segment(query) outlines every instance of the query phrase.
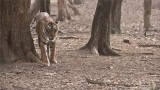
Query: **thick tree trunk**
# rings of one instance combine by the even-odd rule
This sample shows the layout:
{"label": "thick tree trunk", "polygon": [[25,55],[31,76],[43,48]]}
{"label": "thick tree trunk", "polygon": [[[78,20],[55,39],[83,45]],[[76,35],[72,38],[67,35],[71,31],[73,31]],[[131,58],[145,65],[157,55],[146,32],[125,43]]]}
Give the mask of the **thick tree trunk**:
{"label": "thick tree trunk", "polygon": [[0,36],[0,61],[3,62],[10,62],[18,60],[38,60],[36,61],[40,60],[31,53],[36,51],[35,50],[33,46],[33,40],[31,37],[30,29],[29,27],[28,12],[30,5],[30,0],[0,0]]}
{"label": "thick tree trunk", "polygon": [[47,12],[50,16],[50,0],[40,0],[40,12]]}
{"label": "thick tree trunk", "polygon": [[78,4],[76,5],[81,4],[85,1],[81,0],[74,0],[74,4]]}
{"label": "thick tree trunk", "polygon": [[122,31],[121,30],[121,11],[122,1],[124,0],[113,0],[112,3],[112,16],[111,14],[112,18],[111,16],[112,20],[111,31],[112,34],[115,34],[117,32],[119,35]]}
{"label": "thick tree trunk", "polygon": [[119,55],[113,51],[110,47],[110,30],[111,18],[110,20],[111,16],[111,4],[112,0],[99,0],[97,6],[95,14],[92,25],[91,37],[89,41],[82,49],[86,49],[90,51],[92,54],[109,55]]}
{"label": "thick tree trunk", "polygon": [[152,0],[144,0],[144,27],[145,31],[144,35],[146,36],[146,32],[150,29],[148,28],[151,28],[150,20],[151,12]]}
{"label": "thick tree trunk", "polygon": [[57,20],[60,21],[65,21],[67,17],[68,20],[71,20],[71,17],[68,11],[68,9],[67,5],[66,0],[58,0],[58,16]]}

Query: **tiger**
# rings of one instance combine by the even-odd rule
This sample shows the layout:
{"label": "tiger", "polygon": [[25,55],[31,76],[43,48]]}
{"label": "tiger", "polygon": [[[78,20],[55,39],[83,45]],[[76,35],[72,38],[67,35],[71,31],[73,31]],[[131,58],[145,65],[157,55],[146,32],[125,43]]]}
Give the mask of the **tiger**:
{"label": "tiger", "polygon": [[35,18],[36,24],[36,32],[38,36],[38,43],[40,48],[41,54],[41,58],[44,63],[49,66],[50,66],[50,63],[57,63],[56,59],[55,61],[56,45],[56,37],[59,30],[58,24],[59,26],[59,20],[58,22],[54,22],[53,20],[47,12],[41,12],[37,14]]}

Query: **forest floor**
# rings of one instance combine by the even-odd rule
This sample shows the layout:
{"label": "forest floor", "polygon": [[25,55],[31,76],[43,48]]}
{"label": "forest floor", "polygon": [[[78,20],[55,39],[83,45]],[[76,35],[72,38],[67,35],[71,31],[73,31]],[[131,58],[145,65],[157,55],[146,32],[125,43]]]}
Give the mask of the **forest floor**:
{"label": "forest floor", "polygon": [[[53,64],[49,67],[45,67],[42,65],[35,63],[18,62],[13,64],[5,64],[0,66],[0,90],[160,90],[160,5],[160,0],[153,0],[152,14],[151,19],[151,23],[153,27],[152,31],[147,32],[147,37],[142,36],[144,32],[143,25],[143,0],[123,0],[122,11],[122,35],[111,35],[111,47],[122,56],[115,57],[109,56],[97,56],[91,55],[84,51],[78,50],[87,43],[90,37],[91,26],[96,6],[98,0],[85,0],[85,4],[76,6],[80,10],[81,16],[74,16],[72,11],[70,10],[72,17],[71,21],[62,22],[60,28],[66,33],[62,34],[59,34],[59,38],[57,39],[57,49],[56,58],[58,62],[57,64]],[[57,6],[54,2],[52,5],[52,13],[55,19],[57,16]],[[125,38],[130,41],[130,44],[122,42]],[[60,38],[61,37],[73,37],[71,38]]]}

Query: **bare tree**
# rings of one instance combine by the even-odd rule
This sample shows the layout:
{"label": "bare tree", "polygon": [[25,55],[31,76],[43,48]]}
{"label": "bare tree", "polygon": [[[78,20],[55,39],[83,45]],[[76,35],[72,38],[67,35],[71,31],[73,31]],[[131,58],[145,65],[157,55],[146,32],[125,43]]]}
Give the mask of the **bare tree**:
{"label": "bare tree", "polygon": [[73,10],[75,15],[80,15],[80,12],[79,11],[75,6],[72,0],[68,0],[69,3],[68,6],[69,7]]}
{"label": "bare tree", "polygon": [[47,12],[50,16],[50,0],[40,0],[40,12]]}
{"label": "bare tree", "polygon": [[50,0],[35,0],[33,3],[33,5],[32,3],[28,12],[29,13],[30,23],[34,17],[35,18],[36,15],[39,11],[44,12],[48,12],[46,13],[50,14]]}
{"label": "bare tree", "polygon": [[148,28],[151,28],[150,20],[151,12],[152,0],[144,0],[144,27],[145,31],[144,35],[146,36],[146,32],[150,29]]}
{"label": "bare tree", "polygon": [[67,0],[58,0],[58,16],[57,20],[60,21],[65,21],[67,17],[68,20],[71,20],[71,17],[68,11],[67,2]]}
{"label": "bare tree", "polygon": [[112,23],[111,27],[112,25],[111,29],[111,33],[114,34],[117,32],[119,35],[122,31],[121,30],[121,11],[122,1],[124,0],[112,0],[112,16],[111,14],[112,18],[111,16]]}
{"label": "bare tree", "polygon": [[89,51],[93,54],[100,55],[98,54],[103,55],[113,55],[111,56],[119,55],[115,52],[114,52],[110,46],[110,37],[111,21],[111,8],[112,0],[98,0],[98,2],[95,14],[92,25],[92,28],[90,40],[88,42],[84,47],[81,48],[84,49],[85,49]]}
{"label": "bare tree", "polygon": [[34,17],[35,19],[36,14],[39,12],[40,8],[40,0],[35,0],[33,3],[33,5],[32,3],[28,12],[29,16],[29,23],[30,21],[30,24],[33,19]]}
{"label": "bare tree", "polygon": [[28,12],[30,5],[30,0],[0,0],[0,62],[10,62],[18,60],[41,61],[34,55],[36,55],[35,50],[33,43],[33,40],[31,36],[30,29],[29,25]]}

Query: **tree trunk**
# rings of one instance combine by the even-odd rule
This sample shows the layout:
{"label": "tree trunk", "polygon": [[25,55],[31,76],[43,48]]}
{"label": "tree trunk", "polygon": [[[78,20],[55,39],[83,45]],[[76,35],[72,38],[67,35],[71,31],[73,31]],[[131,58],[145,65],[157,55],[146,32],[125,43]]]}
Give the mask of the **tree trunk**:
{"label": "tree trunk", "polygon": [[0,38],[0,61],[3,62],[11,62],[19,60],[38,60],[36,61],[40,60],[32,54],[34,53],[35,55],[35,50],[33,46],[33,40],[31,37],[30,29],[29,27],[28,12],[30,5],[30,0],[0,0]]}
{"label": "tree trunk", "polygon": [[75,15],[80,15],[79,11],[78,10],[75,6],[73,2],[71,1],[73,0],[68,0],[69,2],[68,7],[70,7],[73,11]]}
{"label": "tree trunk", "polygon": [[116,33],[120,34],[121,32],[121,11],[122,1],[124,0],[113,0],[112,3],[112,16],[111,14],[112,18],[111,16],[112,21],[111,28],[111,33],[114,34]]}
{"label": "tree trunk", "polygon": [[40,12],[47,12],[50,16],[50,0],[40,0]]}
{"label": "tree trunk", "polygon": [[146,36],[146,32],[148,31],[151,26],[150,21],[151,12],[152,0],[144,0],[144,27],[145,31],[144,35]]}
{"label": "tree trunk", "polygon": [[86,49],[90,51],[92,54],[109,55],[119,55],[111,49],[110,44],[110,32],[111,26],[110,28],[111,20],[111,5],[112,0],[98,0],[98,2],[95,14],[92,25],[91,37],[89,41],[82,49]]}
{"label": "tree trunk", "polygon": [[34,2],[30,7],[29,12],[28,10],[29,16],[29,20],[30,24],[33,19],[34,17],[35,19],[36,14],[39,12],[40,8],[40,0],[35,0]]}
{"label": "tree trunk", "polygon": [[81,0],[74,0],[74,4],[78,4],[76,5],[81,4],[85,1]]}
{"label": "tree trunk", "polygon": [[71,20],[71,17],[68,11],[68,9],[67,5],[66,0],[58,0],[58,16],[57,20],[60,21],[65,21],[67,17],[68,20]]}

